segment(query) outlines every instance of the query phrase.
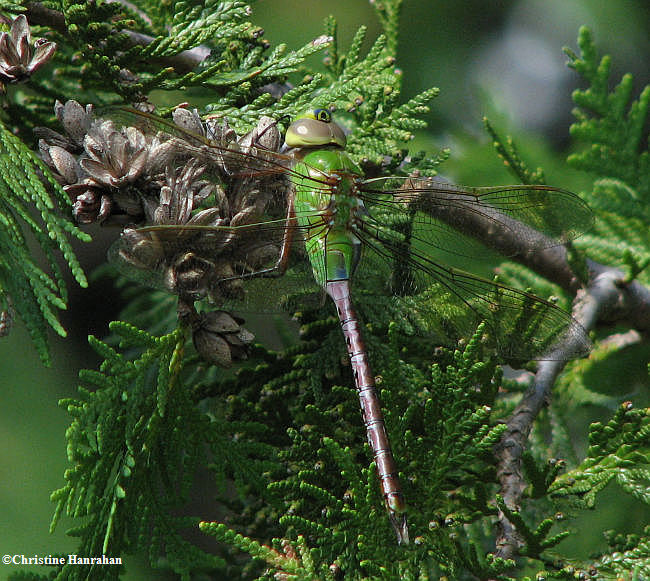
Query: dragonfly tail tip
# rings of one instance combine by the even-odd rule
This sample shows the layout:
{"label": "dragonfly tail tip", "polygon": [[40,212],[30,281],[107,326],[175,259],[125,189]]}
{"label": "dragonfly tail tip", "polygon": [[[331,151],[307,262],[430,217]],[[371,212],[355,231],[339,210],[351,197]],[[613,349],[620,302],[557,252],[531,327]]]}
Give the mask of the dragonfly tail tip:
{"label": "dragonfly tail tip", "polygon": [[406,514],[392,513],[391,512],[390,517],[391,524],[395,532],[397,537],[398,545],[409,545],[409,535]]}

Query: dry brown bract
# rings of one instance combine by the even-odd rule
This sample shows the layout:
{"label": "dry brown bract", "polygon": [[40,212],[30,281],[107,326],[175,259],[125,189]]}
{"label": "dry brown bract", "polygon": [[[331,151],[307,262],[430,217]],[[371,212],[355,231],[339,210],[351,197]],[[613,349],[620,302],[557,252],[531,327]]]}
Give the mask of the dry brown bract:
{"label": "dry brown bract", "polygon": [[4,32],[0,33],[0,82],[4,90],[4,84],[22,82],[26,81],[33,73],[50,59],[56,49],[56,44],[45,39],[37,39],[32,46],[30,29],[25,15],[19,15],[12,23],[10,33]]}

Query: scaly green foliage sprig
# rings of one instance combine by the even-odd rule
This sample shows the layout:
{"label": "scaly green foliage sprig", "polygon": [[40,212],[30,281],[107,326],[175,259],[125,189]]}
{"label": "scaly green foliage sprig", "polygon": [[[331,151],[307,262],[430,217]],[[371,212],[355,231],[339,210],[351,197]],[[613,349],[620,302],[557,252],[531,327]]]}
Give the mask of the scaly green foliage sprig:
{"label": "scaly green foliage sprig", "polygon": [[609,56],[599,58],[590,29],[582,27],[577,41],[581,54],[565,49],[569,59],[569,66],[577,71],[589,85],[586,89],[573,92],[576,122],[571,126],[571,134],[586,146],[582,150],[569,156],[568,163],[597,177],[589,202],[600,214],[594,231],[585,236],[583,242],[589,246],[593,258],[606,263],[619,263],[625,257],[636,256],[635,264],[629,271],[628,279],[635,277],[646,283],[650,280],[642,267],[650,255],[650,238],[646,227],[649,217],[647,209],[650,192],[650,153],[648,149],[647,123],[650,116],[650,86],[645,86],[637,100],[633,100],[633,80],[631,75],[624,75],[619,84],[610,91],[611,60]]}
{"label": "scaly green foliage sprig", "polygon": [[133,24],[121,10],[121,5],[113,3],[94,3],[67,1],[60,6],[67,26],[64,45],[76,51],[84,61],[93,64],[83,70],[82,82],[87,88],[106,87],[108,83],[116,93],[135,99],[143,94],[142,87],[133,77],[126,82],[122,76],[128,61],[124,61],[117,55],[125,48],[126,36],[120,32]]}
{"label": "scaly green foliage sprig", "polygon": [[618,579],[631,574],[633,579],[642,579],[650,575],[650,543],[648,539],[650,535],[650,526],[644,528],[642,537],[638,535],[623,535],[617,534],[613,531],[607,531],[605,535],[612,552],[601,557],[594,563],[594,567],[604,579]]}
{"label": "scaly green foliage sprig", "polygon": [[402,0],[381,0],[371,2],[379,19],[387,39],[387,49],[392,55],[396,55],[398,44],[398,38],[400,15],[402,4]]}
{"label": "scaly green foliage sprig", "polygon": [[589,507],[595,506],[597,495],[611,480],[615,480],[624,490],[646,504],[650,504],[650,465],[645,451],[650,443],[650,416],[647,409],[633,409],[631,402],[624,402],[619,408],[610,421],[605,424],[598,422],[592,424],[589,436],[590,445],[585,460],[577,467],[558,477],[548,491],[554,496],[568,497]]}
{"label": "scaly green foliage sprig", "polygon": [[[52,494],[57,506],[52,528],[64,510],[69,516],[86,519],[78,534],[84,554],[119,554],[149,548],[153,566],[160,555],[165,555],[171,567],[185,578],[197,564],[208,567],[218,567],[224,564],[220,558],[204,553],[181,537],[181,530],[196,525],[196,519],[186,516],[172,517],[168,511],[183,504],[193,483],[196,470],[208,449],[217,483],[223,485],[226,478],[233,480],[242,492],[262,485],[264,471],[273,468],[271,448],[259,442],[253,442],[243,434],[259,434],[261,426],[239,421],[231,422],[209,416],[197,409],[182,381],[182,355],[186,338],[180,329],[159,338],[123,323],[113,323],[110,328],[119,337],[121,350],[141,352],[136,358],[131,359],[103,342],[92,339],[91,344],[104,359],[99,371],[86,370],[80,374],[83,382],[95,389],[80,388],[80,399],[61,401],[74,419],[68,431],[68,454],[73,466],[66,474],[66,485]],[[83,567],[71,566],[62,573],[65,579],[84,579],[88,571]]]}
{"label": "scaly green foliage sprig", "polygon": [[181,3],[176,4],[177,10],[173,15],[172,25],[169,35],[159,36],[147,46],[141,49],[140,56],[148,56],[153,57],[174,55],[205,43],[219,46],[225,42],[231,41],[236,38],[245,38],[251,34],[251,30],[258,30],[250,23],[245,21],[250,14],[250,10],[244,2],[205,2],[203,6]]}
{"label": "scaly green foliage sprig", "polygon": [[[83,287],[87,286],[87,281],[69,242],[69,236],[89,242],[90,237],[83,233],[60,214],[62,208],[67,208],[69,204],[64,193],[56,182],[50,178],[43,165],[25,145],[2,124],[0,130],[0,310],[9,313],[16,312],[25,324],[42,361],[49,364],[49,350],[47,340],[47,329],[51,328],[63,337],[66,333],[57,318],[56,309],[66,309],[67,295],[62,272],[57,262],[56,250],[62,254],[77,282]],[[46,258],[51,275],[42,269],[32,255],[27,243],[27,237],[33,237]]]}
{"label": "scaly green foliage sprig", "polygon": [[252,539],[236,533],[220,523],[204,522],[200,524],[201,530],[223,542],[230,544],[249,554],[254,558],[269,564],[277,571],[276,577],[288,579],[299,579],[303,581],[329,580],[333,581],[336,579],[335,570],[332,566],[326,568],[322,563],[319,567],[315,567],[312,555],[317,550],[307,547],[304,537],[298,537],[295,546],[287,542],[282,543],[282,549],[280,550],[261,544]]}
{"label": "scaly green foliage sprig", "polygon": [[486,117],[483,120],[486,130],[492,139],[494,148],[506,167],[516,176],[521,183],[526,184],[544,184],[546,182],[542,168],[531,170],[520,156],[512,136],[501,137],[490,121]]}
{"label": "scaly green foliage sprig", "polygon": [[526,450],[522,457],[523,464],[526,470],[526,473],[531,483],[530,497],[535,498],[539,498],[545,496],[549,487],[563,468],[564,468],[566,463],[561,460],[552,459],[541,465],[536,462],[530,452]]}
{"label": "scaly green foliage sprig", "polygon": [[510,522],[514,524],[525,543],[520,550],[521,554],[534,558],[540,559],[542,553],[546,550],[555,546],[570,534],[567,530],[549,537],[549,533],[554,524],[560,519],[548,517],[542,520],[534,529],[528,525],[519,511],[511,510],[506,504],[500,495],[496,495],[496,503],[498,507],[506,516]]}
{"label": "scaly green foliage sprig", "polygon": [[[361,160],[365,158],[379,164],[383,156],[404,157],[400,145],[413,137],[413,131],[423,128],[425,124],[416,117],[429,111],[427,103],[438,94],[438,89],[433,88],[422,93],[401,106],[397,106],[402,74],[394,68],[394,57],[387,37],[380,37],[371,48],[365,58],[360,58],[360,48],[367,31],[362,26],[353,39],[346,55],[342,55],[334,35],[327,64],[332,76],[328,85],[329,95],[322,95],[314,105],[342,108],[351,113],[357,126],[348,143],[348,150]],[[335,24],[331,20],[326,22],[327,30],[335,32]],[[350,95],[356,95],[351,103]]]}
{"label": "scaly green foliage sprig", "polygon": [[[452,512],[456,520],[472,520],[478,513],[491,514],[493,509],[476,500],[486,497],[480,483],[474,482],[474,475],[482,473],[481,484],[489,484],[492,475],[490,471],[491,451],[505,429],[504,425],[490,425],[490,414],[495,398],[500,376],[493,363],[481,361],[480,354],[483,328],[481,327],[467,344],[464,350],[444,355],[441,363],[433,365],[430,385],[424,401],[411,403],[404,412],[409,422],[402,426],[405,452],[409,458],[409,465],[418,472],[420,484],[439,491],[431,500],[447,490],[455,490],[455,496],[446,503],[437,498],[436,506],[428,506],[423,512],[443,519]],[[411,493],[417,498],[422,493],[415,490]],[[395,400],[392,405],[400,405]]]}
{"label": "scaly green foliage sprig", "polygon": [[570,164],[601,177],[618,179],[637,190],[644,201],[650,194],[650,154],[647,149],[648,144],[643,142],[650,110],[650,86],[645,87],[636,101],[632,101],[633,81],[631,74],[625,75],[613,91],[609,92],[611,57],[605,56],[599,62],[594,41],[589,28],[581,27],[578,39],[578,45],[582,54],[579,56],[566,47],[565,52],[569,58],[569,66],[577,71],[590,85],[587,89],[574,91],[573,98],[577,106],[574,110],[576,121],[571,128],[571,134],[576,138],[590,145],[584,151],[572,155],[567,159]]}

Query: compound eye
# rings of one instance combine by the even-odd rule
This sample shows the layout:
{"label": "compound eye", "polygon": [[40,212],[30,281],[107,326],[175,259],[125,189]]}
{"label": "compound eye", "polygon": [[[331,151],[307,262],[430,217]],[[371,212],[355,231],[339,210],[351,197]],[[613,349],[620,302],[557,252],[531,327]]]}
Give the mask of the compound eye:
{"label": "compound eye", "polygon": [[332,118],[331,115],[330,111],[326,109],[315,109],[313,113],[314,113],[314,118],[319,121],[325,122],[326,123],[330,123]]}
{"label": "compound eye", "polygon": [[290,147],[309,147],[333,145],[344,148],[346,144],[346,140],[345,133],[338,124],[333,121],[331,112],[327,109],[316,109],[309,111],[302,115],[298,116],[288,128],[285,137],[285,142]]}

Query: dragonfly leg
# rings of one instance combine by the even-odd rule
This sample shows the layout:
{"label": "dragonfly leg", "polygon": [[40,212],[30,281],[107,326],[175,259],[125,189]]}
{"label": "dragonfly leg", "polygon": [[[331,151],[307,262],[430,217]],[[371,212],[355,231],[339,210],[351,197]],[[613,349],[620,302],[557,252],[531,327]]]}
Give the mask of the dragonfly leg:
{"label": "dragonfly leg", "polygon": [[372,450],[377,472],[390,521],[395,531],[399,544],[408,544],[409,539],[406,515],[406,506],[399,481],[397,468],[393,457],[373,376],[359,328],[356,314],[353,309],[349,293],[349,280],[336,280],[327,283],[326,291],[335,302],[342,330],[346,340],[347,349],[352,368],[366,430],[368,442]]}
{"label": "dragonfly leg", "polygon": [[295,210],[295,193],[293,189],[290,189],[287,199],[287,207],[286,226],[283,238],[280,254],[276,263],[273,268],[274,276],[281,276],[286,272],[290,255],[294,235],[294,231],[297,226],[297,220]]}
{"label": "dragonfly leg", "polygon": [[236,278],[242,279],[255,277],[274,278],[283,276],[288,268],[288,263],[294,236],[294,231],[297,226],[297,221],[294,202],[295,198],[295,194],[292,189],[288,195],[287,204],[287,214],[285,222],[285,230],[283,236],[279,257],[274,265],[268,268],[240,275]]}

